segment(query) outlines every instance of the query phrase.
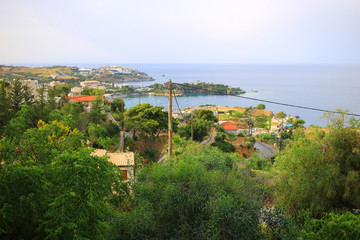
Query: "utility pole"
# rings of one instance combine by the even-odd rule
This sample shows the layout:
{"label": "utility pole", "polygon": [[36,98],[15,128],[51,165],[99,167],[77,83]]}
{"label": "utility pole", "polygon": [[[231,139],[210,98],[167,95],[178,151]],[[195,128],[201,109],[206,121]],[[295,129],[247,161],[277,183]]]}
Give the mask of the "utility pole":
{"label": "utility pole", "polygon": [[169,140],[168,147],[168,151],[169,157],[168,156],[169,161],[172,154],[172,82],[170,78],[169,80],[169,101],[168,118],[168,136]]}

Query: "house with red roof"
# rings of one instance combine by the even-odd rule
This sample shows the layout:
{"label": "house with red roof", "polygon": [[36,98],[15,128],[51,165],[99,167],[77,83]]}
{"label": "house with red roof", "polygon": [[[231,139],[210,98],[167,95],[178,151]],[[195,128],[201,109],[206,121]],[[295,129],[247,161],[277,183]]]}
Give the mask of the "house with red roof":
{"label": "house with red roof", "polygon": [[237,133],[238,129],[235,123],[230,121],[225,121],[227,122],[222,122],[221,125],[225,130],[225,132],[230,133],[238,134]]}
{"label": "house with red roof", "polygon": [[[68,98],[70,102],[82,102],[84,105],[85,109],[89,111],[91,109],[92,103],[98,96],[97,95],[74,95],[76,96],[68,97]],[[104,97],[103,95],[98,97],[100,97],[102,100]]]}

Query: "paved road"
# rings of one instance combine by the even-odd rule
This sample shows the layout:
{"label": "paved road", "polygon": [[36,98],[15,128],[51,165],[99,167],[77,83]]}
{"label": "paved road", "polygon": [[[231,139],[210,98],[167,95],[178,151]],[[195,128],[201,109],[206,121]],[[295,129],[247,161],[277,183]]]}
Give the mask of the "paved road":
{"label": "paved road", "polygon": [[259,156],[265,158],[271,157],[277,154],[278,151],[277,151],[268,145],[264,143],[258,142],[257,141],[254,145],[255,148],[259,150]]}

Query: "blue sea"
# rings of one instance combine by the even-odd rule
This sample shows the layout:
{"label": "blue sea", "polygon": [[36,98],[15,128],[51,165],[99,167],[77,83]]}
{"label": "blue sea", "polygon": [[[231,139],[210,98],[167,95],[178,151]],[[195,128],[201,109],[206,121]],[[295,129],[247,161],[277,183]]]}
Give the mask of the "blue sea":
{"label": "blue sea", "polygon": [[[174,82],[180,83],[197,81],[219,83],[239,87],[247,92],[243,96],[295,105],[334,111],[338,109],[346,109],[351,113],[360,114],[360,65],[251,65],[229,64],[119,64],[142,71],[155,78],[157,83],[163,83],[170,79]],[[177,97],[180,108],[209,104],[224,106],[238,106],[243,107],[256,106],[262,102],[238,98],[231,96],[207,95],[203,96],[185,96]],[[282,111],[293,116],[299,116],[306,121],[306,126],[313,125],[326,126],[326,120],[322,118],[323,113],[321,112],[265,103],[266,108],[276,113]],[[146,96],[144,97],[131,97],[125,98],[126,107],[129,108],[141,102],[168,107],[168,101],[166,97]],[[173,109],[177,108],[175,100]],[[152,84],[155,82],[148,82],[144,84]]]}

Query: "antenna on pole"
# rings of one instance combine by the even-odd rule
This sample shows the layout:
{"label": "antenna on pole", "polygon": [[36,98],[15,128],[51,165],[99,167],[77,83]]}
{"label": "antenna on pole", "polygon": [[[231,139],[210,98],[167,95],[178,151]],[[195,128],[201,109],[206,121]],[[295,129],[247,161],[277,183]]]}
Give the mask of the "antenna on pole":
{"label": "antenna on pole", "polygon": [[169,161],[172,154],[172,82],[170,78],[169,80],[169,101],[168,118],[168,136],[169,140],[168,147],[168,151],[169,157],[168,156]]}

